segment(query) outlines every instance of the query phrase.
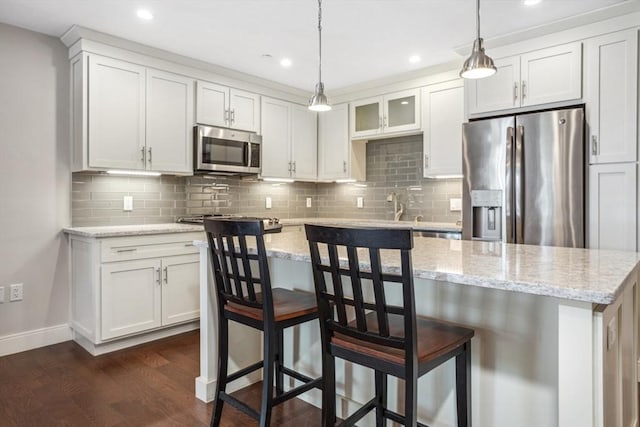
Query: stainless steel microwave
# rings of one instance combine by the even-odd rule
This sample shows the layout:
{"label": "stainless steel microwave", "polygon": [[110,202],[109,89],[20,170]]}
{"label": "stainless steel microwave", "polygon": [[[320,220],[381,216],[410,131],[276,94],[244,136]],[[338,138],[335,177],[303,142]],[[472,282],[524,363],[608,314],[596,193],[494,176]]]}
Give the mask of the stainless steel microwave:
{"label": "stainless steel microwave", "polygon": [[194,127],[194,162],[195,172],[206,173],[260,174],[261,158],[261,136],[254,133],[222,128],[198,125]]}

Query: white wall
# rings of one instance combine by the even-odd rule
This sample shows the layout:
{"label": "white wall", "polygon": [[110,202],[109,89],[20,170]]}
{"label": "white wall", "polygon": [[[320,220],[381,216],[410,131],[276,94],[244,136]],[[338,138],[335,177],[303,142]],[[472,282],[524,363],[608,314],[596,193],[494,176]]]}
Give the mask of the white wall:
{"label": "white wall", "polygon": [[[69,284],[67,248],[61,228],[71,223],[70,209],[69,124],[69,69],[66,49],[58,39],[0,23],[0,286],[5,286],[5,302],[0,305],[0,355],[69,339],[68,318]],[[24,283],[24,299],[20,302],[9,302],[9,288],[10,283]]]}

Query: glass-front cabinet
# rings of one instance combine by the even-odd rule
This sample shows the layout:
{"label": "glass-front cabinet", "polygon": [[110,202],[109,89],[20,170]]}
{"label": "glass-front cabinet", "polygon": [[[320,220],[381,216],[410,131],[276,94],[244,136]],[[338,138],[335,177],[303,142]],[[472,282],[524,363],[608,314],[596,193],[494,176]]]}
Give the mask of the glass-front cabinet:
{"label": "glass-front cabinet", "polygon": [[358,101],[351,103],[351,137],[355,139],[380,135],[416,130],[420,130],[420,89],[412,89]]}

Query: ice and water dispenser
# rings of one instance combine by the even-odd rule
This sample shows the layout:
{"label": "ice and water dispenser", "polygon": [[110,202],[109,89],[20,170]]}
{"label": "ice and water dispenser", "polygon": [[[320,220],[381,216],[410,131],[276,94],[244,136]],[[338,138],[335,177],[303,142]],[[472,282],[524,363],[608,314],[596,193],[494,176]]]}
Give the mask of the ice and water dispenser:
{"label": "ice and water dispenser", "polygon": [[502,190],[471,190],[472,239],[483,240],[502,240],[502,209],[503,205],[502,198]]}

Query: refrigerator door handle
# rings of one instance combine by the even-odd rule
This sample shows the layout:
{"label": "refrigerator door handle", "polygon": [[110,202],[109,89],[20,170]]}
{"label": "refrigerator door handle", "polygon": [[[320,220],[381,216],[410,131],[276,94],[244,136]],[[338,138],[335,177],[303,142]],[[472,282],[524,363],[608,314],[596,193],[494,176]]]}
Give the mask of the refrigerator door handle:
{"label": "refrigerator door handle", "polygon": [[524,126],[520,125],[516,127],[514,166],[514,191],[515,237],[515,243],[524,243],[523,229],[524,217],[524,173],[523,169],[524,142]]}
{"label": "refrigerator door handle", "polygon": [[512,169],[513,163],[514,139],[514,128],[510,126],[507,128],[506,151],[506,166],[505,189],[505,216],[506,243],[514,243],[514,233],[513,216],[514,212],[513,197],[513,173]]}

